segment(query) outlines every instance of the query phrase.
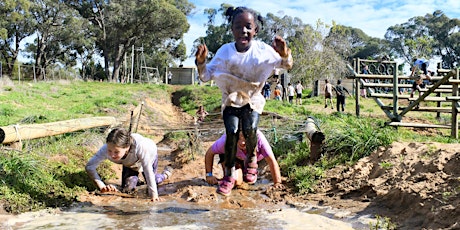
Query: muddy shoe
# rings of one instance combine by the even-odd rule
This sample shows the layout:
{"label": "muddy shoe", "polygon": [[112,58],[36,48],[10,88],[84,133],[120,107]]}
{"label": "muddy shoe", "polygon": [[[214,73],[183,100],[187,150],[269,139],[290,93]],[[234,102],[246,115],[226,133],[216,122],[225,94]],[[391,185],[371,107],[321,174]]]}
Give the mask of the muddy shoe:
{"label": "muddy shoe", "polygon": [[170,166],[168,165],[169,166],[165,166],[163,173],[166,177],[166,179],[169,179],[172,175],[174,169]]}
{"label": "muddy shoe", "polygon": [[138,191],[137,190],[138,177],[133,176],[126,178],[126,184],[122,190],[123,193],[132,194]]}
{"label": "muddy shoe", "polygon": [[257,163],[249,163],[247,168],[248,169],[244,170],[243,180],[249,184],[255,184],[257,180],[257,176],[258,172],[257,170],[258,166]]}
{"label": "muddy shoe", "polygon": [[217,193],[218,193],[225,196],[229,196],[231,193],[231,191],[235,185],[235,179],[231,177],[227,176],[225,176],[220,183],[218,189],[217,188]]}

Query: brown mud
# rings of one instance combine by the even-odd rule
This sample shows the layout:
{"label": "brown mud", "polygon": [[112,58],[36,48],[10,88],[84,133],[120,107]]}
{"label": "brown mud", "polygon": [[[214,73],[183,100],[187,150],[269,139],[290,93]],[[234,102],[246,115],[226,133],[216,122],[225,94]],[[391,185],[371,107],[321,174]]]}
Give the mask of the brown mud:
{"label": "brown mud", "polygon": [[[270,171],[267,165],[261,164],[259,168],[259,183],[255,186],[244,184],[240,187],[234,189],[229,197],[224,198],[216,193],[216,187],[208,185],[204,179],[204,154],[207,149],[219,135],[215,133],[212,138],[203,138],[199,145],[200,153],[192,156],[182,147],[183,143],[177,143],[172,140],[163,138],[166,132],[182,129],[193,130],[195,126],[193,117],[181,111],[171,103],[155,102],[146,98],[145,109],[156,117],[141,117],[137,132],[153,136],[159,148],[159,169],[170,164],[174,169],[173,177],[158,187],[161,199],[175,199],[202,204],[214,204],[217,199],[221,199],[220,208],[237,209],[263,206],[268,207],[284,204],[299,207],[311,205],[318,207],[332,207],[337,209],[346,210],[347,215],[376,215],[389,218],[400,229],[460,229],[460,158],[460,144],[422,143],[394,143],[387,147],[381,147],[369,156],[362,159],[353,166],[340,166],[327,171],[324,179],[319,182],[315,193],[304,195],[296,194],[289,182],[284,179],[285,189],[274,189],[271,185]],[[80,196],[80,201],[101,205],[107,204],[116,199],[131,199],[116,194],[107,196],[93,192],[89,192]],[[201,129],[224,128],[220,119],[217,115],[214,121],[200,124]],[[214,163],[214,174],[221,178],[221,167]],[[436,131],[414,130],[425,132],[429,135],[437,135]],[[114,165],[117,175],[121,176],[121,167]],[[138,198],[146,199],[145,195],[139,193]],[[119,178],[112,183],[120,184]],[[327,112],[334,112],[330,109],[322,109]],[[192,141],[188,145],[198,145]],[[128,120],[125,116],[119,120]]]}

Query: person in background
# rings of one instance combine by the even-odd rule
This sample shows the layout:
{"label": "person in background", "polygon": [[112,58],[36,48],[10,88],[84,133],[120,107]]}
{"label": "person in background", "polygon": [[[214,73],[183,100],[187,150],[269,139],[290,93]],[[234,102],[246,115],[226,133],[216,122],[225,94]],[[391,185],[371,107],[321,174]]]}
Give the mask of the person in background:
{"label": "person in background", "polygon": [[122,181],[121,186],[123,192],[130,193],[136,191],[139,180],[139,172],[142,172],[147,184],[148,190],[148,194],[152,201],[160,201],[156,185],[171,177],[173,170],[171,166],[166,166],[162,174],[157,174],[158,160],[157,147],[154,141],[139,134],[131,133],[123,128],[115,128],[107,135],[106,142],[87,163],[85,169],[89,176],[94,182],[98,188],[102,193],[111,192],[118,192],[117,186],[110,184],[108,185],[103,182],[96,170],[100,163],[105,160],[109,160],[114,163],[123,165],[122,174]]}
{"label": "person in background", "polygon": [[422,74],[425,75],[421,77],[423,78],[426,77],[430,78],[430,75],[429,77],[428,72],[432,72],[427,69],[429,65],[429,61],[424,59],[420,59],[414,58],[412,61],[411,73],[410,77],[413,78],[418,76],[415,76],[419,74],[418,71],[422,71]]}
{"label": "person in background", "polygon": [[203,122],[204,121],[206,116],[209,114],[204,108],[204,106],[200,105],[198,110],[196,111],[196,115],[197,115],[195,123],[199,122]]}
{"label": "person in background", "polygon": [[271,92],[271,88],[270,83],[266,82],[263,88],[263,93],[266,100],[268,100],[270,98]]}
{"label": "person in background", "polygon": [[293,103],[293,99],[295,94],[295,89],[290,82],[289,84],[288,82],[287,92],[288,90],[288,99],[289,103],[293,104],[291,103]]}
{"label": "person in background", "polygon": [[[367,93],[365,88],[363,84],[362,83],[360,87],[361,93],[361,97],[367,98]],[[361,73],[362,74],[370,74],[370,73],[368,65],[365,65],[362,70]],[[368,82],[370,81],[367,78],[363,78],[363,81],[367,83]]]}
{"label": "person in background", "polygon": [[300,104],[301,106],[302,102],[302,92],[304,88],[301,83],[302,82],[298,81],[295,88],[296,92],[296,104]]}
{"label": "person in background", "polygon": [[327,78],[325,81],[324,91],[325,95],[325,108],[329,107],[328,106],[328,102],[327,104],[328,98],[332,109],[334,109],[333,106],[332,95],[332,91],[334,87],[332,85]]}
{"label": "person in background", "polygon": [[334,88],[335,91],[337,96],[337,100],[336,104],[337,108],[337,111],[340,111],[340,106],[343,113],[344,111],[345,106],[345,102],[346,94],[344,93],[348,93],[350,95],[351,95],[347,89],[343,86],[341,84],[341,79],[337,80],[337,84]]}
{"label": "person in background", "polygon": [[[262,132],[258,129],[257,134],[257,144],[256,149],[257,161],[265,159],[270,168],[274,188],[284,188],[281,178],[280,168],[268,141]],[[205,170],[207,183],[214,185],[218,184],[218,179],[213,174],[214,155],[219,154],[219,163],[224,164],[226,159],[225,150],[225,145],[226,137],[224,133],[207,151],[205,157]],[[244,161],[246,157],[246,141],[242,132],[239,132],[239,137],[237,146],[236,163],[237,174],[236,185],[241,185],[244,181],[250,184],[254,184],[256,178],[243,178],[241,173],[251,169],[257,175],[257,169],[249,168],[244,168]]]}
{"label": "person in background", "polygon": [[274,96],[275,100],[277,100],[281,101],[282,100],[281,95],[281,89],[277,87],[276,87],[274,92]]}
{"label": "person in background", "polygon": [[258,175],[251,173],[258,167],[255,149],[257,142],[257,129],[260,115],[263,110],[266,101],[262,94],[264,83],[272,74],[275,68],[291,69],[293,64],[291,51],[282,37],[276,35],[271,46],[258,40],[253,39],[262,27],[259,23],[263,23],[263,18],[253,10],[245,7],[229,7],[225,13],[231,26],[234,42],[228,43],[219,48],[210,63],[206,65],[206,59],[208,52],[206,45],[200,43],[195,54],[197,67],[200,79],[205,82],[213,79],[222,92],[222,115],[226,131],[225,154],[225,164],[224,177],[217,189],[217,193],[229,196],[236,180],[235,166],[239,124],[242,124],[242,131],[246,141],[247,155],[243,166],[248,169],[243,176],[248,180],[255,180]]}

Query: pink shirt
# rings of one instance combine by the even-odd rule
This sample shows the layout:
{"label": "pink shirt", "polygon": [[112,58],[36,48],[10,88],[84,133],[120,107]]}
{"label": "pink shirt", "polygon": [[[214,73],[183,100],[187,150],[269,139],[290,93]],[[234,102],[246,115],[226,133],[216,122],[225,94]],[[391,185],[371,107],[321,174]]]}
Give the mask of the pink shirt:
{"label": "pink shirt", "polygon": [[[268,141],[261,131],[257,129],[257,144],[256,148],[257,152],[257,161],[259,161],[271,155],[273,155],[273,152],[271,147]],[[216,154],[224,154],[225,150],[226,134],[224,134],[211,146],[211,150]],[[243,149],[237,148],[236,157],[241,160],[245,160],[246,158],[246,149]]]}

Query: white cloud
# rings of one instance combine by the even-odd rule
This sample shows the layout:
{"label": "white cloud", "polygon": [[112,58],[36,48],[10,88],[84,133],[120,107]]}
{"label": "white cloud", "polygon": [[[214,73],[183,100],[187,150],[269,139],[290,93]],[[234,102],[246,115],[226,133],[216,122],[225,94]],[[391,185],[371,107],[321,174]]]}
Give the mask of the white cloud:
{"label": "white cloud", "polygon": [[[368,35],[374,37],[383,38],[388,27],[406,22],[411,18],[417,16],[423,16],[436,10],[442,10],[449,18],[460,18],[460,0],[408,0],[404,1],[396,0],[370,0],[366,1],[358,0],[312,0],[308,1],[302,0],[287,1],[271,0],[255,0],[251,1],[233,0],[229,0],[225,2],[234,6],[245,6],[253,9],[259,12],[264,16],[269,12],[280,16],[287,15],[300,18],[305,24],[315,24],[318,19],[330,25],[334,21],[338,24],[358,28]],[[204,36],[206,28],[202,25],[206,22],[207,18],[203,16],[199,16],[205,8],[219,8],[221,4],[215,1],[203,0],[189,0],[197,6],[197,14],[188,18],[191,25],[190,31],[186,36],[187,53],[191,50],[193,41],[200,36]],[[192,58],[183,63],[186,65],[193,65],[194,58]]]}

